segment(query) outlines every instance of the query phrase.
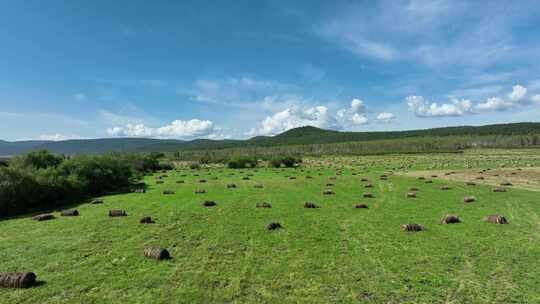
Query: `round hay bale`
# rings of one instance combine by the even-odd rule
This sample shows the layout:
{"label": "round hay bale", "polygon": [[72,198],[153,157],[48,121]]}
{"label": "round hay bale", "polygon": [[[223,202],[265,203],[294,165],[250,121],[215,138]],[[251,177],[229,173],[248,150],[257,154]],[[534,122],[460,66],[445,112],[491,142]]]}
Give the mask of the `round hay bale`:
{"label": "round hay bale", "polygon": [[482,176],[479,176],[475,178],[478,180],[482,180],[486,179]]}
{"label": "round hay bale", "polygon": [[506,218],[502,215],[490,215],[486,217],[485,216],[484,220],[490,223],[497,224],[508,224],[508,222]]}
{"label": "round hay bale", "polygon": [[476,201],[476,198],[473,196],[466,196],[465,198],[464,196],[463,202],[466,203],[471,203]]}
{"label": "round hay bale", "polygon": [[434,182],[431,180],[425,180],[426,185],[427,184],[430,184]]}
{"label": "round hay bale", "polygon": [[36,221],[43,221],[55,219],[55,216],[51,214],[41,214],[34,216],[32,219]]}
{"label": "round hay bale", "polygon": [[182,184],[186,182],[183,180],[177,180],[176,183],[178,184]]}
{"label": "round hay bale", "polygon": [[361,178],[361,180],[359,181],[364,182],[368,182],[368,179],[366,178]]}
{"label": "round hay bale", "polygon": [[216,206],[216,202],[209,200],[207,200],[203,202],[203,206],[206,207],[212,207]]}
{"label": "round hay bale", "polygon": [[331,187],[335,185],[332,183],[326,183],[326,187]]}
{"label": "round hay bale", "polygon": [[291,176],[287,179],[292,180],[296,180],[296,177],[295,176]]}
{"label": "round hay bale", "polygon": [[355,204],[354,207],[356,209],[368,209],[368,206],[365,204]]}
{"label": "round hay bale", "polygon": [[449,214],[442,217],[441,222],[443,224],[451,224],[460,223],[460,220],[458,216],[456,215]]}
{"label": "round hay bale", "polygon": [[165,181],[159,180],[155,182],[157,183],[155,184],[163,184],[164,182]]}
{"label": "round hay bale", "polygon": [[501,193],[506,192],[508,191],[504,188],[500,187],[496,187],[492,189],[492,192]]}
{"label": "round hay bale", "polygon": [[425,180],[425,177],[421,176],[421,177],[416,178],[419,180]]}
{"label": "round hay bale", "polygon": [[368,188],[373,188],[373,184],[367,184],[363,187]]}
{"label": "round hay bale", "polygon": [[365,192],[362,194],[363,198],[374,198],[374,195],[372,193],[368,192]]}
{"label": "round hay bale", "polygon": [[305,202],[304,204],[304,208],[319,208],[315,203],[311,202]]}
{"label": "round hay bale", "polygon": [[314,177],[307,175],[309,176],[305,176],[306,179],[311,179]]}
{"label": "round hay bale", "polygon": [[72,209],[70,210],[65,210],[61,212],[61,216],[78,216],[81,214],[77,211],[79,210]]}
{"label": "round hay bale", "polygon": [[152,247],[148,247],[144,249],[143,253],[145,257],[153,259],[158,261],[163,260],[170,259],[170,255],[168,251],[165,249],[158,248]]}
{"label": "round hay bale", "polygon": [[261,184],[255,184],[254,187],[255,188],[261,189],[265,187]]}
{"label": "round hay bale", "polygon": [[126,212],[123,210],[113,209],[108,211],[108,216],[111,217],[116,217],[127,216]]}
{"label": "round hay bale", "polygon": [[208,182],[204,179],[201,179],[197,182],[201,183],[205,183]]}
{"label": "round hay bale", "polygon": [[417,196],[416,192],[409,192],[406,194],[406,198],[416,198]]}
{"label": "round hay bale", "polygon": [[446,190],[450,190],[451,188],[451,187],[447,185],[444,185],[439,188],[444,191]]}
{"label": "round hay bale", "polygon": [[408,232],[417,232],[425,230],[425,229],[422,225],[416,224],[405,224],[401,226],[402,230]]}
{"label": "round hay bale", "polygon": [[204,189],[196,189],[195,192],[195,194],[202,194],[206,193],[206,190]]}
{"label": "round hay bale", "polygon": [[476,183],[471,181],[469,181],[465,183],[467,184],[465,185],[470,186],[476,186]]}
{"label": "round hay bale", "polygon": [[256,204],[256,208],[271,208],[271,204],[270,204],[266,202],[261,202]]}
{"label": "round hay bale", "polygon": [[326,189],[324,190],[323,190],[322,194],[325,195],[331,195],[335,194],[334,191],[333,191],[330,189]]}
{"label": "round hay bale", "polygon": [[152,217],[146,216],[140,219],[142,220],[138,221],[142,224],[150,224],[155,222],[150,218]]}
{"label": "round hay bale", "polygon": [[247,177],[243,177],[242,180],[250,180],[250,178],[246,176]]}
{"label": "round hay bale", "polygon": [[269,223],[266,227],[267,230],[276,230],[282,228],[281,224],[277,222],[273,222]]}
{"label": "round hay bale", "polygon": [[513,184],[511,182],[507,181],[503,182],[499,185],[504,186],[512,186]]}
{"label": "round hay bale", "polygon": [[227,188],[230,189],[238,187],[235,185],[237,184],[227,184]]}
{"label": "round hay bale", "polygon": [[0,287],[5,288],[28,288],[36,284],[36,275],[32,272],[2,272],[0,275]]}
{"label": "round hay bale", "polygon": [[175,193],[175,191],[171,190],[165,190],[161,193],[163,193],[163,195],[174,195]]}

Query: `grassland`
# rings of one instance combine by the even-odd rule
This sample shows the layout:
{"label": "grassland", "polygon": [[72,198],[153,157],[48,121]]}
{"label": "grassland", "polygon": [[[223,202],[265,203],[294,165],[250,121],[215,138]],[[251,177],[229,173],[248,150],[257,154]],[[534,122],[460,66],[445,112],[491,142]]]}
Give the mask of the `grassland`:
{"label": "grassland", "polygon": [[[0,221],[0,271],[35,271],[41,284],[30,289],[0,290],[0,303],[540,303],[540,203],[538,193],[513,187],[504,193],[493,193],[489,185],[466,186],[462,181],[433,178],[432,185],[407,174],[414,171],[517,168],[532,168],[540,166],[537,150],[506,150],[455,154],[319,158],[307,159],[301,168],[235,170],[220,168],[197,170],[180,169],[168,172],[163,184],[156,183],[157,174],[143,178],[148,186],[146,194],[132,193],[103,196],[104,204],[94,205],[81,202],[77,207],[82,216],[41,222],[31,221],[30,216]],[[147,245],[168,248],[172,260],[158,262],[143,258],[142,251]],[[481,220],[489,214],[502,214],[509,220],[509,225],[494,225]],[[423,232],[407,233],[400,230],[400,224],[417,223],[427,227]],[[439,224],[444,214],[458,214],[463,223],[451,225]],[[127,210],[128,217],[109,218],[106,211],[116,208]],[[405,198],[410,186],[420,188],[416,199]],[[275,221],[281,223],[282,229],[267,232],[265,225]],[[138,223],[142,216],[151,216],[157,223],[145,225]],[[303,209],[304,201],[317,202],[318,209]],[[257,209],[256,203],[265,201],[273,206],[268,209]],[[463,196],[476,196],[477,202],[463,204]],[[218,206],[202,207],[203,200],[214,200]],[[359,202],[367,204],[370,209],[352,209]],[[324,188],[332,188],[336,195],[322,195]],[[375,198],[362,198],[363,191],[373,193]],[[207,189],[207,194],[194,194],[196,188]],[[162,195],[163,190],[175,190],[174,195]],[[237,189],[226,189],[228,183],[236,183]],[[449,185],[451,190],[441,191],[441,185]],[[387,180],[379,180],[382,173],[389,176]],[[373,188],[363,188],[370,182]],[[259,182],[264,188],[254,188]]]}

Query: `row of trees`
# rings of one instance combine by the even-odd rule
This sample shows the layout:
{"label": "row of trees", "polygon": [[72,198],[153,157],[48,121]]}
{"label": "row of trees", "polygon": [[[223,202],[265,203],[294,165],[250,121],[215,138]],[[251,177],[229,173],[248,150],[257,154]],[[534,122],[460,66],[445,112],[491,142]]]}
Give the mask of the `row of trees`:
{"label": "row of trees", "polygon": [[93,196],[108,192],[117,190],[128,185],[144,173],[160,169],[159,155],[133,155],[111,154],[99,156],[93,156],[81,155],[70,158],[54,155],[46,151],[38,151],[14,158],[9,162],[8,166],[0,166],[0,218],[19,214],[33,210],[53,208],[69,202],[72,199]]}
{"label": "row of trees", "polygon": [[337,155],[362,155],[412,153],[455,152],[465,149],[474,148],[527,148],[540,146],[540,135],[533,134],[531,135],[511,135],[466,136],[417,137],[383,140],[361,141],[321,144],[286,145],[263,147],[251,147],[220,149],[188,151],[179,151],[173,154],[175,159],[184,161],[188,160],[203,163],[227,163],[232,157],[245,156],[258,159],[270,160],[276,155],[295,155],[308,156]]}

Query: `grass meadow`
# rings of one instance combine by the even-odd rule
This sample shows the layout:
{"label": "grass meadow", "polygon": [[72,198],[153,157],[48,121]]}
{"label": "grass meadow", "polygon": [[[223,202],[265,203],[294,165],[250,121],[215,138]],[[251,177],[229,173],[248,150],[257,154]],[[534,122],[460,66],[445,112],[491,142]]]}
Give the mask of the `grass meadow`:
{"label": "grass meadow", "polygon": [[[0,289],[0,303],[540,303],[540,192],[511,187],[505,193],[493,193],[491,185],[468,186],[462,181],[426,176],[432,183],[400,173],[418,170],[474,170],[499,167],[539,166],[534,150],[530,153],[510,152],[499,157],[478,152],[465,155],[438,155],[330,158],[307,159],[299,169],[178,169],[145,177],[146,193],[131,193],[102,196],[103,204],[77,203],[78,217],[62,217],[55,211],[56,219],[42,222],[31,221],[31,215],[0,221],[0,267],[2,271],[34,271],[40,284],[28,289]],[[172,259],[158,262],[144,257],[142,253],[146,246],[166,247]],[[484,216],[503,214],[510,224],[498,225],[483,221]],[[413,233],[401,231],[400,225],[417,222],[425,227],[425,231]],[[458,214],[462,223],[444,225],[439,222],[445,214]],[[127,217],[109,218],[108,209],[124,209]],[[416,199],[405,197],[411,186],[419,188]],[[264,227],[271,222],[279,222],[283,228],[269,231]],[[155,224],[139,224],[142,216],[151,216]],[[312,209],[302,208],[306,201],[315,202],[320,208]],[[476,202],[466,204],[462,201],[465,196],[475,196]],[[269,202],[272,208],[255,208],[258,202]],[[204,200],[216,201],[215,207],[203,207]],[[353,209],[356,203],[365,203],[369,209]],[[323,195],[322,191],[328,188],[334,191],[334,195]],[[363,192],[371,192],[374,198],[363,198]],[[207,193],[195,195],[195,189],[205,189]],[[173,190],[175,194],[163,195],[164,190]],[[164,174],[163,183],[156,183],[158,177]],[[238,188],[226,188],[229,183],[235,183]],[[448,185],[450,190],[440,190],[442,185]],[[386,180],[379,179],[382,174],[389,175]]]}

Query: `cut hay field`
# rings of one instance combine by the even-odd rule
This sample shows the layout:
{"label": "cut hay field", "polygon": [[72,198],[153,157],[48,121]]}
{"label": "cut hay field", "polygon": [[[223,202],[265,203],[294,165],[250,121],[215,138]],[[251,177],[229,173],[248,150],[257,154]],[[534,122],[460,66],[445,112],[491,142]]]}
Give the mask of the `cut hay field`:
{"label": "cut hay field", "polygon": [[[179,169],[144,177],[147,193],[131,193],[102,196],[103,204],[81,203],[75,206],[81,216],[63,217],[55,210],[56,219],[38,222],[31,219],[32,215],[0,221],[0,271],[34,271],[40,283],[29,289],[0,289],[0,303],[540,303],[540,198],[537,192],[506,186],[507,192],[493,192],[491,185],[470,186],[459,180],[447,180],[428,176],[429,170],[438,170],[537,167],[540,161],[535,150],[524,152],[508,151],[499,155],[477,152],[461,155],[419,155],[306,159],[301,168],[291,169],[264,168],[237,170],[218,168],[197,170]],[[167,248],[172,259],[158,262],[144,257],[143,250],[149,246]],[[484,216],[502,214],[509,222],[505,225],[487,223]],[[418,232],[403,232],[401,225],[410,223],[421,224],[426,230]],[[458,215],[461,223],[441,225],[441,218],[448,214]],[[430,183],[404,173],[423,169]],[[126,217],[108,217],[109,209],[126,210]],[[265,228],[270,222],[279,222],[283,228],[270,231]],[[140,224],[138,220],[149,215],[156,223]],[[416,198],[406,198],[411,187],[417,187]],[[256,203],[268,202],[272,208],[256,208]],[[319,208],[303,208],[306,201],[314,202]],[[217,206],[203,207],[204,200],[214,201]],[[475,202],[463,203],[465,196],[474,196]],[[367,209],[352,208],[359,203],[367,205]],[[331,189],[335,194],[323,195],[323,189]],[[195,189],[206,189],[206,194],[195,194]],[[363,198],[363,192],[370,192],[374,198]],[[237,188],[227,188],[233,182]],[[162,194],[171,189],[173,194]]]}

